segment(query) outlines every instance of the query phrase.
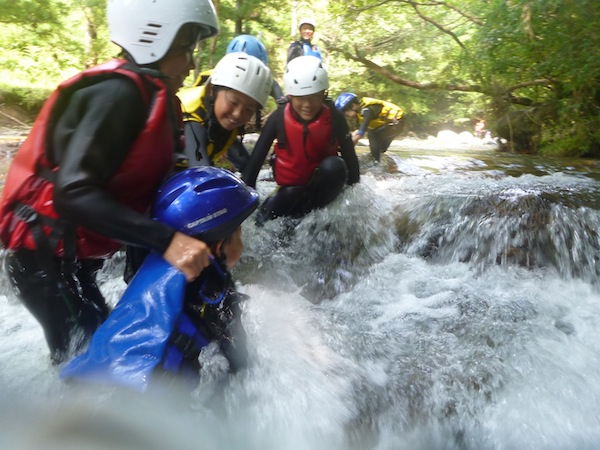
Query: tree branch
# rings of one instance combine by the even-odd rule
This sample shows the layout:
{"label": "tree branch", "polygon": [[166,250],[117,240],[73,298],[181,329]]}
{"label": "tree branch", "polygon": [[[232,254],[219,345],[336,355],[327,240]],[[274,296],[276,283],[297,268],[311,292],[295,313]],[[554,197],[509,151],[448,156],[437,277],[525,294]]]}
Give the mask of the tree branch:
{"label": "tree branch", "polygon": [[505,95],[510,104],[515,104],[529,106],[533,104],[532,100],[526,97],[518,97],[513,95],[513,92],[519,89],[536,86],[543,86],[551,88],[553,83],[551,79],[536,79],[519,83],[502,90],[502,94],[495,90],[485,88],[481,85],[475,84],[444,83],[436,82],[419,82],[400,77],[394,73],[361,55],[358,48],[354,48],[354,54],[336,46],[328,41],[328,49],[341,54],[348,59],[359,63],[376,73],[389,80],[397,84],[408,87],[421,90],[439,90],[480,93],[492,97],[496,97],[500,95]]}
{"label": "tree branch", "polygon": [[342,53],[346,58],[360,63],[366,67],[397,84],[417,89],[426,90],[447,90],[469,92],[474,92],[485,93],[483,89],[480,85],[469,85],[449,83],[429,82],[423,83],[410,80],[400,77],[370,60],[360,55],[358,49],[355,49],[355,53],[353,54],[342,49],[330,46],[327,47],[330,49]]}
{"label": "tree branch", "polygon": [[447,29],[443,26],[431,18],[425,15],[419,10],[417,2],[409,0],[405,1],[410,4],[413,8],[418,16],[425,21],[431,24],[437,28],[443,33],[448,34],[461,48],[465,49],[464,45],[453,32]]}

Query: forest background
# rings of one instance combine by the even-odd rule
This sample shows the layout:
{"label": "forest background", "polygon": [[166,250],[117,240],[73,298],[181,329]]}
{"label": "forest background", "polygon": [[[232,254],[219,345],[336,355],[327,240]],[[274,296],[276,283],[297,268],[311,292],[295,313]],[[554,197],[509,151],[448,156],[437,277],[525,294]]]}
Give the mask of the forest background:
{"label": "forest background", "polygon": [[[221,29],[218,37],[201,43],[195,56],[198,71],[210,68],[222,57],[230,39],[239,34],[254,34],[266,44],[273,74],[281,84],[288,45],[298,37],[297,25],[301,17],[313,17],[317,24],[314,42],[321,49],[330,77],[330,94],[333,98],[345,91],[395,102],[406,110],[407,130],[421,137],[445,129],[472,131],[476,120],[484,119],[493,135],[508,139],[508,150],[534,152],[549,155],[600,157],[600,48],[599,44],[600,2],[596,0],[456,0],[452,1],[370,0],[291,1],[287,0],[214,0]],[[109,41],[105,12],[107,0],[0,0],[0,111],[9,106],[18,106],[33,116],[58,83],[85,68],[115,57],[119,49]]]}

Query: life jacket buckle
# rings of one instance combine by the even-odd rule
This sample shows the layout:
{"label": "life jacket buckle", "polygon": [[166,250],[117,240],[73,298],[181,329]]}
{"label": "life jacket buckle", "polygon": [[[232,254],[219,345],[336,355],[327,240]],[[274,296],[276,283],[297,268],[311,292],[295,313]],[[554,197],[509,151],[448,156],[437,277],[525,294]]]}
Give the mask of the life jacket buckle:
{"label": "life jacket buckle", "polygon": [[178,349],[184,356],[188,358],[194,355],[200,351],[197,346],[190,336],[188,336],[182,333],[178,333],[171,336],[170,343]]}
{"label": "life jacket buckle", "polygon": [[17,205],[14,210],[16,216],[20,218],[24,222],[28,224],[35,222],[38,218],[38,213],[29,205],[21,203]]}

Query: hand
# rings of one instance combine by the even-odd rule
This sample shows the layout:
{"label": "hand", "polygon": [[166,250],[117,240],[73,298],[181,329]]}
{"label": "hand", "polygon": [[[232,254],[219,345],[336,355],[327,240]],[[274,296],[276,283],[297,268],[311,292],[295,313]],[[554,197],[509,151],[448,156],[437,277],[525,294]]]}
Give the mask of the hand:
{"label": "hand", "polygon": [[357,130],[356,132],[353,133],[352,138],[353,143],[356,144],[362,136],[358,134]]}
{"label": "hand", "polygon": [[176,232],[173,237],[169,246],[163,256],[165,260],[178,269],[184,274],[188,282],[195,280],[200,274],[210,263],[209,258],[211,252],[206,243],[197,239],[191,237],[180,232]]}

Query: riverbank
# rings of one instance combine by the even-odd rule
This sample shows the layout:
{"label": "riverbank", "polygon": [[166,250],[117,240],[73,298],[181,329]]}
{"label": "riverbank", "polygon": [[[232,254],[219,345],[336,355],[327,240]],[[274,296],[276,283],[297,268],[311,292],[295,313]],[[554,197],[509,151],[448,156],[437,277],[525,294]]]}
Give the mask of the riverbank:
{"label": "riverbank", "polygon": [[[19,106],[0,104],[0,193],[3,188],[9,166],[15,153],[26,138],[35,119],[31,114]],[[497,149],[497,143],[492,139],[478,139],[468,132],[458,134],[444,129],[435,136],[429,136],[425,139],[407,136],[393,142],[391,147],[398,147],[408,149],[426,149],[442,145],[445,148],[450,149],[454,148],[461,149],[468,147],[491,149]],[[360,160],[367,160],[369,152],[368,139],[361,139],[355,148]],[[253,147],[259,135],[258,133],[249,133],[244,136],[244,143],[249,149]],[[395,171],[393,167],[388,167],[386,171],[391,172]]]}
{"label": "riverbank", "polygon": [[14,154],[25,139],[35,118],[29,114],[23,109],[16,106],[8,106],[4,104],[0,104],[0,192],[1,192],[5,182],[6,173]]}

